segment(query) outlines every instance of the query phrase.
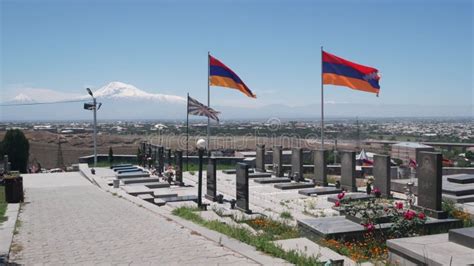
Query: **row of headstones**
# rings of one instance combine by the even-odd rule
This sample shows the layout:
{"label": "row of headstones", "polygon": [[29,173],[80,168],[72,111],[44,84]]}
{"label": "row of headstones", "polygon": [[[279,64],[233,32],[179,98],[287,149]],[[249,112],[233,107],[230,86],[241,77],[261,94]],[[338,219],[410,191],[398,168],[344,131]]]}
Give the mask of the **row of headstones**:
{"label": "row of headstones", "polygon": [[[172,151],[170,148],[166,148],[162,146],[150,144],[142,141],[141,148],[141,152],[144,156],[143,157],[142,165],[145,166],[148,164],[149,169],[153,165],[157,171],[158,176],[162,176],[164,172],[167,165],[173,165],[173,162],[175,167],[175,171],[176,183],[183,184],[183,150],[174,150],[174,162],[173,161]],[[145,158],[152,158],[148,162]]]}
{"label": "row of headstones", "polygon": [[[417,169],[418,177],[418,201],[417,205],[426,212],[430,216],[437,218],[443,218],[447,215],[442,210],[442,154],[434,152],[419,152],[419,165]],[[391,194],[391,157],[386,155],[374,155],[374,163],[373,174],[375,178],[374,187],[378,189],[383,197],[389,197]],[[342,189],[353,192],[357,191],[356,178],[356,153],[353,151],[341,151],[341,179],[340,183]],[[314,174],[313,181],[316,185],[327,186],[327,157],[329,150],[313,150],[314,168]],[[293,148],[291,158],[293,179],[295,179],[295,173],[302,173],[303,168],[302,161],[302,148]],[[273,169],[275,176],[279,177],[283,176],[282,165],[282,146],[275,146],[273,149]],[[256,171],[265,171],[264,157],[265,153],[265,145],[257,145]]]}
{"label": "row of headstones", "polygon": [[8,155],[4,155],[4,157],[3,164],[4,162],[3,168],[3,172],[5,173],[9,173],[11,168],[11,163],[9,161]]}
{"label": "row of headstones", "polygon": [[[357,191],[356,180],[356,153],[353,151],[341,151],[341,187],[347,191]],[[391,167],[390,162],[390,156],[380,155],[374,155],[374,175],[376,178],[375,187],[381,190],[382,195],[386,196],[390,195],[390,171]],[[313,150],[314,170],[313,182],[317,185],[324,186],[328,186],[327,175],[327,164],[328,150]],[[303,152],[302,148],[293,148],[291,158],[291,169],[290,178],[298,182],[304,180],[302,173],[303,173]],[[282,146],[274,146],[273,151],[273,171],[276,177],[281,177],[285,174],[283,173],[282,154]],[[256,171],[265,172],[265,145],[257,145],[256,160]]]}

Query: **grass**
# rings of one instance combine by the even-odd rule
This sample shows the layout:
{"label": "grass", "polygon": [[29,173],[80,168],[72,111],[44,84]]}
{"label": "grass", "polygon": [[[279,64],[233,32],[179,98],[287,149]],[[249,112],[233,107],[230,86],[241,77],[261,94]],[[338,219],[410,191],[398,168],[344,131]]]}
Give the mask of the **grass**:
{"label": "grass", "polygon": [[450,200],[443,200],[442,203],[442,210],[447,212],[449,217],[459,219],[463,221],[463,226],[466,227],[471,227],[474,225],[474,221],[471,219],[470,214],[462,210],[462,208],[458,208],[455,204],[455,202]]}
{"label": "grass", "polygon": [[280,218],[285,219],[291,219],[293,218],[291,213],[287,211],[285,211],[280,214]]}
{"label": "grass", "polygon": [[5,215],[6,210],[7,206],[7,204],[5,200],[5,188],[4,186],[0,186],[0,223],[1,223],[7,220],[7,218]]}
{"label": "grass", "polygon": [[[294,250],[286,251],[273,243],[275,239],[276,235],[271,234],[270,230],[283,230],[281,224],[277,225],[278,228],[269,229],[262,234],[256,236],[246,229],[245,228],[233,227],[218,221],[207,221],[194,212],[198,211],[198,208],[181,207],[173,210],[173,214],[190,221],[233,238],[250,245],[256,247],[257,250],[261,251],[273,256],[286,260],[291,263],[298,265],[321,265],[317,258],[305,256]],[[284,234],[279,231],[280,238]],[[269,223],[271,220],[262,219]],[[271,221],[276,225],[278,222]],[[266,227],[262,223],[262,228]]]}

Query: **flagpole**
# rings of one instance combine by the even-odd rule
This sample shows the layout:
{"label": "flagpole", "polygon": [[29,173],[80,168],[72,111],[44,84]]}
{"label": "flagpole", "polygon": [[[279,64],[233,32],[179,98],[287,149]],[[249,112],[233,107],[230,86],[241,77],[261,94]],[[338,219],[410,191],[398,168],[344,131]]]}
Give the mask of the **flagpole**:
{"label": "flagpole", "polygon": [[323,78],[323,46],[321,46],[321,149],[324,149],[324,95]]}
{"label": "flagpole", "polygon": [[186,114],[187,112],[186,125],[186,170],[189,171],[189,151],[188,147],[189,139],[189,93],[187,93],[187,107]]}
{"label": "flagpole", "polygon": [[[210,86],[209,82],[210,72],[210,53],[208,50],[208,73],[207,80],[208,98],[208,104],[207,104],[210,109]],[[210,119],[208,116],[207,134],[207,149],[209,152],[210,148]]]}

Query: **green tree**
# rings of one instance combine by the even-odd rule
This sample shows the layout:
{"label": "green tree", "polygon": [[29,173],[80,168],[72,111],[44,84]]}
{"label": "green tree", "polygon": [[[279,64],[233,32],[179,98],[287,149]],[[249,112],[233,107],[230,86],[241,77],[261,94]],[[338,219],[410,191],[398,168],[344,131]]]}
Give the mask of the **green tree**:
{"label": "green tree", "polygon": [[108,160],[109,158],[109,162],[112,166],[114,160],[114,156],[112,147],[109,147],[109,151],[108,158],[109,156]]}
{"label": "green tree", "polygon": [[29,153],[29,142],[21,130],[17,129],[13,129],[7,131],[5,136],[2,142],[2,156],[7,154],[11,163],[11,170],[21,171],[19,172],[23,173],[27,173],[27,168]]}

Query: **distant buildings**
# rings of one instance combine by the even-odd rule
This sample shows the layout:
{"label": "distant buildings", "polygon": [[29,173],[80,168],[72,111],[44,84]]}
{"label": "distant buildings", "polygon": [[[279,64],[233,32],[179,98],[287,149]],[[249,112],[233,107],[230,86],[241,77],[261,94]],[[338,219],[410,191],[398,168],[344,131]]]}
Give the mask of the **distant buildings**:
{"label": "distant buildings", "polygon": [[404,164],[409,164],[410,160],[410,159],[414,160],[418,163],[419,163],[418,158],[418,153],[421,151],[434,151],[434,148],[430,146],[421,144],[420,143],[410,142],[401,142],[392,145],[391,153],[391,157],[393,158],[397,158],[402,160]]}

